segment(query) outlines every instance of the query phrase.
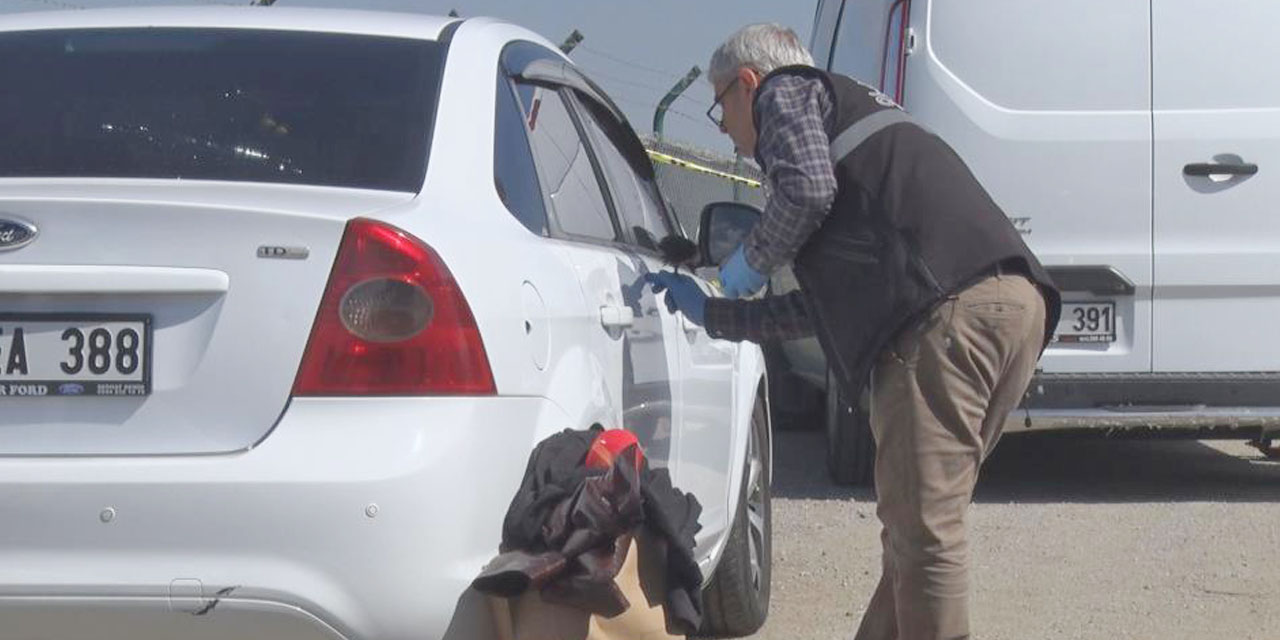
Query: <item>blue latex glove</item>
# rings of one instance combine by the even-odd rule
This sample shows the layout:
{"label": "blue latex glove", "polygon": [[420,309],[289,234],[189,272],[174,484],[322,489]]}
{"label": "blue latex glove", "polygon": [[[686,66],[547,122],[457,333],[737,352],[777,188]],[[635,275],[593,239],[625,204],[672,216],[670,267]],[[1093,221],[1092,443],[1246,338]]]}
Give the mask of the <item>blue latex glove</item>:
{"label": "blue latex glove", "polygon": [[706,295],[693,279],[685,275],[665,271],[661,272],[645,274],[644,278],[656,295],[666,291],[666,305],[669,311],[673,313],[678,311],[684,314],[690,321],[699,326],[704,326],[705,320]]}
{"label": "blue latex glove", "polygon": [[748,263],[745,257],[745,250],[743,246],[739,246],[720,268],[719,277],[725,296],[732,299],[748,296],[760,290],[767,282],[767,276],[756,271]]}

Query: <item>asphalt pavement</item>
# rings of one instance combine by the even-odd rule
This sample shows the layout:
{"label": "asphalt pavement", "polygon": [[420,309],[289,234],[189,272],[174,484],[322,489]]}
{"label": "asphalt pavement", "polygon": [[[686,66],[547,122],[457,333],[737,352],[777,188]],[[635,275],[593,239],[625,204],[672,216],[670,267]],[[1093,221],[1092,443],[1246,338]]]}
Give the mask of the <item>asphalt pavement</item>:
{"label": "asphalt pavement", "polygon": [[[1122,638],[1163,639],[1280,639],[1280,462],[1270,461],[1241,441],[1137,440],[1022,434],[1006,437],[984,468],[969,517],[973,558],[973,629],[976,639]],[[790,640],[851,638],[879,575],[879,527],[870,490],[834,487],[825,477],[821,432],[782,432],[775,441],[773,602],[768,623],[753,639]]]}

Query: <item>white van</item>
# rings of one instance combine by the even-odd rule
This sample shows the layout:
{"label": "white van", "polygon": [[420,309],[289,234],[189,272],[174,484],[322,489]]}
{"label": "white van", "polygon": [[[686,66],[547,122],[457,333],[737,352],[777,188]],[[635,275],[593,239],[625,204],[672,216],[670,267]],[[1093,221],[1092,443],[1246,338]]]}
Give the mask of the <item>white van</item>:
{"label": "white van", "polygon": [[[1274,29],[1280,24],[1280,3],[1273,0],[1076,0],[1069,2],[1007,0],[819,0],[811,47],[818,65],[877,86],[955,148],[1018,228],[1064,292],[1062,321],[1029,392],[1027,409],[1011,417],[1006,433],[1030,430],[1197,430],[1201,436],[1251,439],[1266,451],[1280,426],[1280,292],[1280,134],[1280,76],[1265,70],[1280,50]],[[872,452],[864,417],[837,396],[828,402],[829,458],[838,481],[866,480]],[[814,341],[782,345],[793,373],[818,383],[827,370]]]}

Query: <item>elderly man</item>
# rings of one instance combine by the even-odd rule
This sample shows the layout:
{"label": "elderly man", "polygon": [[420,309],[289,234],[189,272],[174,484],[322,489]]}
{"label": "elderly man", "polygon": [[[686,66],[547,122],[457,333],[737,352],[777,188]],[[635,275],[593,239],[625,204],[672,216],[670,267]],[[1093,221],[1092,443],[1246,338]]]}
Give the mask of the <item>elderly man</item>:
{"label": "elderly man", "polygon": [[[762,24],[741,28],[713,53],[709,69],[716,100],[709,115],[743,154],[753,154],[765,172],[769,198],[761,220],[719,271],[726,298],[709,298],[686,276],[665,272],[650,277],[656,291],[667,291],[667,304],[699,322],[715,337],[756,342],[816,334],[848,398],[858,398],[869,383],[871,425],[877,448],[874,473],[883,546],[883,574],[859,627],[858,640],[969,638],[967,547],[964,519],[982,462],[996,444],[1006,417],[1018,406],[1058,318],[1059,297],[1046,273],[1002,212],[947,143],[920,126],[886,96],[850,78],[819,71],[793,31],[777,25]],[[792,263],[801,290],[787,296],[737,299],[762,289],[770,272]]]}

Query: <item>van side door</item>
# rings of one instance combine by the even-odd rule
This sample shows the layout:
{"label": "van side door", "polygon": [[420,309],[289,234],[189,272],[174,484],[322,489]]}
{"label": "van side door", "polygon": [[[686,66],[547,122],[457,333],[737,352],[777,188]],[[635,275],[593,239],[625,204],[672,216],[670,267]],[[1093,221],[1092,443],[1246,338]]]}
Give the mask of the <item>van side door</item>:
{"label": "van side door", "polygon": [[1243,0],[1208,4],[1191,0],[1153,0],[1154,198],[1154,370],[1158,372],[1256,372],[1280,370],[1280,343],[1273,330],[1280,313],[1280,174],[1280,78],[1266,70],[1279,51],[1274,30],[1280,23],[1280,4],[1271,0]]}

